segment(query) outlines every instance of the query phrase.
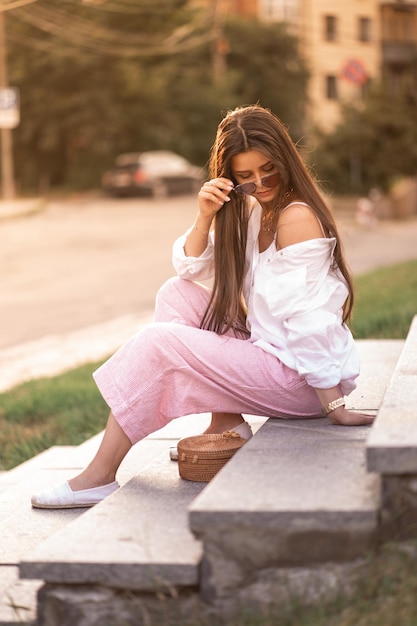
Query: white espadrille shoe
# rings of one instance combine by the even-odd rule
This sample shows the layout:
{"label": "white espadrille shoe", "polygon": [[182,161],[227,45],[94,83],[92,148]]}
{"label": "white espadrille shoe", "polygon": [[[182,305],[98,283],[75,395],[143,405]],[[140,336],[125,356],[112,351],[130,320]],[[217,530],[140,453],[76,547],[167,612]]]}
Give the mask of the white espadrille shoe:
{"label": "white espadrille shoe", "polygon": [[44,490],[39,493],[32,496],[31,503],[34,508],[51,509],[88,508],[97,504],[117,490],[120,487],[117,481],[99,487],[83,490],[73,491],[67,480],[65,482],[48,489]]}
{"label": "white espadrille shoe", "polygon": [[[248,441],[253,435],[252,428],[248,422],[245,421],[237,426],[230,429],[230,430],[235,432]],[[170,448],[170,459],[173,461],[178,461],[178,450],[177,446],[175,446]]]}

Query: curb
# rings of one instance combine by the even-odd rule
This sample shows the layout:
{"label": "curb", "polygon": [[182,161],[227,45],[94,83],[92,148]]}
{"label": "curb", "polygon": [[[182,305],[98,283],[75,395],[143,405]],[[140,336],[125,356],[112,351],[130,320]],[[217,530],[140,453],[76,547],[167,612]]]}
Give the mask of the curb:
{"label": "curb", "polygon": [[32,198],[34,199],[20,200],[0,200],[0,220],[12,219],[38,213],[46,207],[46,200],[43,198]]}

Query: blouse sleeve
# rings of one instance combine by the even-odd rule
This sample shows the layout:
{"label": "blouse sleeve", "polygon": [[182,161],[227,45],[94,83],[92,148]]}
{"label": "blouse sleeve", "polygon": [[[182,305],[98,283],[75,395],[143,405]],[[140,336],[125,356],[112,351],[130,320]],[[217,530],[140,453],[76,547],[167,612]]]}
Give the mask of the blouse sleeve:
{"label": "blouse sleeve", "polygon": [[188,280],[206,280],[212,278],[214,274],[214,234],[210,232],[207,246],[204,252],[198,257],[186,256],[184,249],[186,239],[188,232],[181,236],[174,242],[172,252],[172,260],[175,271],[179,277]]}
{"label": "blouse sleeve", "polygon": [[294,369],[313,387],[327,389],[335,386],[345,379],[354,379],[358,374],[358,363],[355,346],[350,331],[342,321],[342,310],[348,291],[342,275],[331,268],[334,240],[321,239],[303,242],[278,251],[272,262],[259,265],[256,269],[253,298],[253,318],[251,322],[252,340],[262,348],[277,355],[285,364]]}
{"label": "blouse sleeve", "polygon": [[353,342],[351,338],[349,329],[341,322],[340,315],[325,308],[319,308],[301,315],[288,318],[284,323],[284,327],[287,334],[287,346],[294,356],[295,368],[311,387],[326,389],[334,387],[343,380],[358,376],[357,360]]}

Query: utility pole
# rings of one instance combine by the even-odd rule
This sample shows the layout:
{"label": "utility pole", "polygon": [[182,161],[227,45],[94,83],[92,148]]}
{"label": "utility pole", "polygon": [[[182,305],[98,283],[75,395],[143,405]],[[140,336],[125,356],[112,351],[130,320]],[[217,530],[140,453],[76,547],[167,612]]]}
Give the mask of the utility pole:
{"label": "utility pole", "polygon": [[213,12],[212,33],[213,33],[212,52],[212,60],[213,80],[215,84],[221,83],[225,76],[226,72],[226,65],[227,43],[224,37],[224,29],[225,5],[224,7],[225,0],[213,0],[212,8]]}
{"label": "utility pole", "polygon": [[[2,195],[3,199],[15,199],[15,190],[13,164],[12,133],[11,128],[0,128],[1,146],[1,163],[2,185]],[[3,11],[0,11],[0,89],[8,88],[6,50],[5,27],[5,15]]]}

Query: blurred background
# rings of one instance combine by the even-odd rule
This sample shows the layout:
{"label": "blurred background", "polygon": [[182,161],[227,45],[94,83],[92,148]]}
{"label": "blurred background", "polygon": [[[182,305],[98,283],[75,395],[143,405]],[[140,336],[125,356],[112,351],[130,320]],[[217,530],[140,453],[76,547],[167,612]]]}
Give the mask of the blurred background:
{"label": "blurred background", "polygon": [[282,119],[328,193],[366,195],[375,188],[391,200],[378,208],[384,214],[416,213],[417,131],[417,0],[197,0],[27,0],[1,0],[0,5],[0,112],[3,197],[43,195],[54,190],[87,190],[101,188],[103,175],[120,155],[159,150],[173,151],[201,170],[202,177],[217,124],[227,109],[257,102],[271,109]]}

